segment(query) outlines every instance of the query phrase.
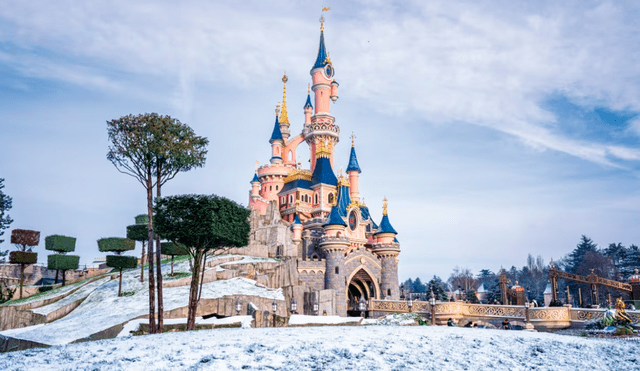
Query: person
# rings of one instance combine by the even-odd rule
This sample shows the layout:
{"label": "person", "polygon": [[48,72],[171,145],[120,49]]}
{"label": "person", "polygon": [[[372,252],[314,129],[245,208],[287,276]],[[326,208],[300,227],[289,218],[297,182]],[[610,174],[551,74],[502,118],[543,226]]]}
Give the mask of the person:
{"label": "person", "polygon": [[471,328],[473,324],[473,322],[469,321],[468,323],[463,326],[466,328]]}
{"label": "person", "polygon": [[450,326],[455,326],[455,324],[453,320],[451,319],[453,318],[449,318],[447,322],[447,325]]}
{"label": "person", "polygon": [[478,328],[478,324],[476,323],[474,323],[473,326],[473,328]]}
{"label": "person", "polygon": [[502,325],[503,329],[510,330],[511,328],[511,327],[510,323],[508,319],[505,319],[502,323]]}

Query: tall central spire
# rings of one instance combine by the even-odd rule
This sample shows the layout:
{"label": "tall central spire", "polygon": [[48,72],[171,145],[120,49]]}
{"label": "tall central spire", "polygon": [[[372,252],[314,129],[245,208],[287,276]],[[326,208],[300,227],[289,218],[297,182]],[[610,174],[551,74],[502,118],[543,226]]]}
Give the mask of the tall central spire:
{"label": "tall central spire", "polygon": [[280,116],[279,119],[279,123],[282,124],[289,124],[288,114],[287,110],[286,99],[286,84],[288,80],[288,78],[285,70],[285,73],[282,79],[283,85],[284,83],[283,90],[283,98]]}
{"label": "tall central spire", "polygon": [[321,21],[322,21],[321,25],[321,29],[319,47],[317,58],[315,63],[312,69],[323,67],[328,63],[326,50],[324,38],[324,30],[323,23],[324,19],[322,16]]}

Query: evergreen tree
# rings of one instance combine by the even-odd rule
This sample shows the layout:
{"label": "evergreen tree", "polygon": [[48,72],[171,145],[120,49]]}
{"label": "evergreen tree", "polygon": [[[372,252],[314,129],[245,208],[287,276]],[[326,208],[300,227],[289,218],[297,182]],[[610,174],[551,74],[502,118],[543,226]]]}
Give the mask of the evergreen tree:
{"label": "evergreen tree", "polygon": [[628,279],[634,272],[636,268],[640,269],[640,248],[633,244],[628,247],[625,253],[624,259],[622,261],[620,269],[620,274],[624,280]]}
{"label": "evergreen tree", "polygon": [[587,252],[598,252],[597,245],[588,237],[582,234],[580,243],[578,243],[575,249],[569,254],[568,259],[569,260],[567,270],[571,273],[575,273],[582,263],[584,259]]}
{"label": "evergreen tree", "polygon": [[427,283],[426,288],[427,295],[430,300],[432,291],[436,299],[442,301],[448,301],[447,293],[448,289],[447,284],[443,282],[441,278],[435,275],[434,275],[432,279]]}
{"label": "evergreen tree", "polygon": [[[0,178],[0,236],[4,235],[4,230],[8,228],[13,221],[8,214],[6,215],[4,214],[12,208],[12,198],[5,194],[2,190],[4,187],[4,178]],[[5,257],[7,253],[2,253],[0,250],[0,257]],[[1,244],[4,240],[0,239]],[[4,263],[4,258],[2,260]]]}
{"label": "evergreen tree", "polygon": [[426,285],[422,283],[419,277],[413,282],[413,293],[422,293],[426,292]]}
{"label": "evergreen tree", "polygon": [[202,287],[200,283],[200,270],[204,276],[204,258],[208,252],[225,247],[239,247],[247,245],[250,228],[248,220],[250,211],[246,208],[228,199],[212,195],[184,195],[180,196],[173,196],[157,199],[155,207],[156,227],[157,232],[165,239],[188,247],[188,253],[193,261],[193,265],[188,307],[187,330],[194,330],[196,311],[199,299],[198,286]]}

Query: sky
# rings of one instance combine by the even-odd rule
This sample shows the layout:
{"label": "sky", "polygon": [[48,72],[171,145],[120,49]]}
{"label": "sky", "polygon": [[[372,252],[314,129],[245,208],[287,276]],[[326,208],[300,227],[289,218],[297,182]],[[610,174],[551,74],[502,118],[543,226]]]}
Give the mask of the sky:
{"label": "sky", "polygon": [[[0,178],[5,178],[5,193],[13,197],[12,222],[0,250],[13,249],[8,240],[12,228],[40,230],[39,262],[46,262],[45,235],[60,234],[77,237],[76,251],[84,265],[98,257],[97,238],[125,235],[135,216],[146,212],[145,190],[136,180],[118,172],[106,157],[109,145],[105,122],[125,115],[155,112],[177,118],[210,140],[206,166],[179,175],[163,187],[163,194],[219,194],[246,205],[255,162],[268,163],[275,105],[282,100],[282,74],[288,74],[287,102],[292,134],[302,130],[309,72],[317,56],[320,10],[326,6],[325,39],[340,84],[339,99],[331,108],[343,135],[336,149],[336,165],[347,167],[351,132],[355,133],[360,174],[360,191],[376,220],[382,218],[382,198],[389,199],[389,216],[401,245],[399,279],[439,276],[447,279],[455,266],[478,270],[525,265],[527,255],[558,259],[571,251],[584,233],[604,248],[610,243],[640,244],[640,147],[640,15],[638,3],[610,1],[349,1],[248,1],[244,2],[160,1],[4,1],[0,11]],[[306,164],[308,151],[298,151]]]}

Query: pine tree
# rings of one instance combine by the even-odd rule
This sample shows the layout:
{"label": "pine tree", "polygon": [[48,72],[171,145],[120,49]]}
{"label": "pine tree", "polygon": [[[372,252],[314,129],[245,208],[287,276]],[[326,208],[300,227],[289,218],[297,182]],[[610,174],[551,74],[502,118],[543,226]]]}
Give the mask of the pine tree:
{"label": "pine tree", "polygon": [[[12,198],[6,195],[2,190],[4,187],[4,178],[0,178],[0,236],[4,235],[4,230],[8,228],[13,221],[9,215],[5,215],[5,212],[8,212],[12,207]],[[6,253],[0,255],[1,256],[6,256]],[[4,241],[0,239],[0,244]]]}
{"label": "pine tree", "polygon": [[436,299],[442,301],[447,301],[448,299],[446,292],[448,288],[441,278],[435,275],[434,275],[432,279],[427,283],[426,288],[427,295],[429,300],[431,297],[431,291]]}
{"label": "pine tree", "polygon": [[619,269],[621,275],[624,280],[628,279],[634,272],[636,268],[640,268],[640,248],[632,243],[626,251],[624,258]]}
{"label": "pine tree", "polygon": [[572,273],[576,273],[576,272],[584,260],[585,256],[588,251],[594,252],[598,253],[597,245],[588,237],[582,234],[580,243],[578,243],[575,249],[569,254],[568,259],[569,260],[567,270]]}

